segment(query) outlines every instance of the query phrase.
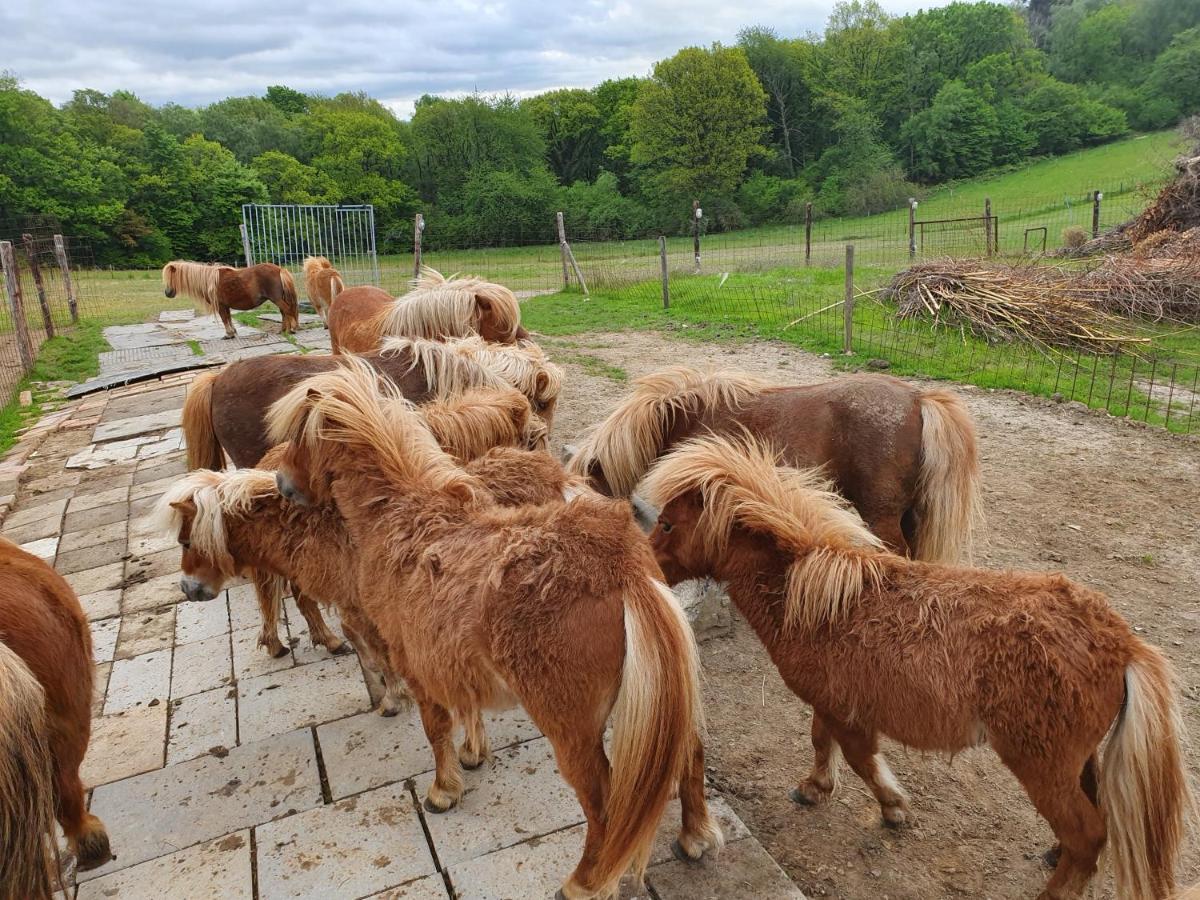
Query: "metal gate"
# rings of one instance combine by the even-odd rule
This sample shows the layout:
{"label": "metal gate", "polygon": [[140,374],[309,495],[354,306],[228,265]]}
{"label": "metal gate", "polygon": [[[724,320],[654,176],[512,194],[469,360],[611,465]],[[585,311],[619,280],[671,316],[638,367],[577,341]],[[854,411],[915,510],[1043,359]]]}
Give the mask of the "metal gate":
{"label": "metal gate", "polygon": [[375,239],[374,211],[372,205],[335,206],[331,205],[293,205],[243,204],[242,209],[242,236],[247,265],[269,261],[291,269],[298,274],[306,256],[326,256],[339,271],[346,285],[379,284],[380,278]]}

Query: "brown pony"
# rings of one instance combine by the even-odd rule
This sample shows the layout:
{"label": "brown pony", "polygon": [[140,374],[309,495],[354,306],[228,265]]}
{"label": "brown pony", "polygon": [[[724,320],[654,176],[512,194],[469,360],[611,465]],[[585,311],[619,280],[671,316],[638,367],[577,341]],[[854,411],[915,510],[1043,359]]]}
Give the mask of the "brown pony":
{"label": "brown pony", "polygon": [[884,375],[855,375],[816,385],[781,387],[741,372],[725,370],[705,373],[686,367],[675,367],[635,380],[633,393],[587,437],[567,467],[588,478],[602,494],[629,497],[656,458],[690,436],[710,431],[740,433],[743,429],[783,450],[786,463],[802,467],[822,467],[876,535],[895,551],[928,561],[953,562],[969,556],[973,529],[979,516],[978,465],[974,425],[964,404],[955,394],[942,390],[922,390]]}
{"label": "brown pony", "polygon": [[[679,783],[685,817],[678,851],[696,859],[721,840],[704,802],[697,657],[692,633],[674,597],[661,581],[648,547],[625,504],[583,495],[566,503],[496,510],[482,483],[452,463],[409,409],[376,393],[396,394],[364,364],[308,380],[276,404],[271,413],[273,436],[291,442],[277,478],[283,495],[299,502],[323,502],[332,496],[356,548],[359,601],[386,641],[393,668],[403,675],[420,709],[437,771],[424,805],[433,813],[454,807],[463,791],[462,769],[451,738],[454,721],[476,722],[481,709],[520,702],[552,744],[563,776],[575,789],[588,821],[583,857],[560,893],[569,900],[611,895],[627,868],[644,869],[665,803]],[[611,763],[605,752],[604,730],[610,712],[614,720]]]}
{"label": "brown pony", "polygon": [[325,256],[315,257],[305,257],[303,268],[307,296],[324,322],[328,323],[329,310],[334,298],[345,289],[344,283],[339,273]]}
{"label": "brown pony", "polygon": [[408,294],[397,299],[377,288],[352,288],[340,294],[332,306],[328,321],[333,353],[364,353],[378,349],[383,338],[391,336],[439,339],[477,335],[490,342],[513,343],[529,335],[520,325],[520,307],[515,295],[505,287],[476,278],[447,278],[426,266]]}
{"label": "brown pony", "polygon": [[[266,434],[265,417],[268,406],[305,378],[338,368],[336,358],[309,354],[304,356],[267,356],[237,361],[217,373],[205,373],[192,380],[182,414],[189,468],[224,469],[226,453],[236,466],[254,466],[272,445]],[[535,344],[507,345],[483,345],[476,337],[443,343],[421,340],[399,340],[363,357],[379,372],[393,381],[405,397],[419,404],[474,388],[488,388],[502,392],[513,386],[526,395],[535,413],[549,429],[562,383],[562,369],[549,361]]]}
{"label": "brown pony", "polygon": [[286,333],[294,332],[299,326],[297,294],[293,278],[287,270],[271,263],[262,263],[242,269],[216,264],[208,264],[177,260],[165,265],[161,271],[165,297],[172,298],[181,293],[191,297],[202,312],[218,315],[224,325],[227,339],[237,337],[229,310],[252,310],[267,301],[273,302],[282,313],[282,330]]}
{"label": "brown pony", "polygon": [[[90,734],[93,678],[91,637],[86,619],[74,591],[49,565],[6,540],[0,538],[0,641],[19,659],[41,686],[45,703],[44,736],[48,748],[56,807],[54,813],[82,870],[101,866],[112,858],[108,836],[101,820],[87,812],[79,768],[86,754]],[[24,867],[27,874],[44,860],[13,861],[16,872]],[[0,821],[0,846],[9,841],[10,819]],[[44,833],[44,823],[36,817],[22,826]],[[0,761],[0,786],[15,775]],[[5,698],[19,711],[20,697]],[[25,787],[38,792],[36,780]],[[28,773],[31,778],[39,777],[36,768]],[[9,861],[0,858],[0,872]],[[10,659],[7,667],[11,676],[14,666]],[[8,728],[8,722],[0,724],[0,732]],[[11,731],[4,736],[11,743]],[[24,680],[19,672],[14,678]]]}
{"label": "brown pony", "polygon": [[[746,435],[693,438],[660,462],[646,480],[647,496],[663,509],[650,541],[670,583],[708,574],[727,583],[730,596],[758,634],[790,689],[813,707],[814,768],[792,797],[806,805],[827,798],[835,786],[838,749],[877,797],[886,823],[904,822],[908,801],[877,749],[881,733],[918,750],[952,753],[988,744],[1017,778],[1060,842],[1058,865],[1041,898],[1077,897],[1095,871],[1106,837],[1115,867],[1116,895],[1125,900],[1169,897],[1190,797],[1180,746],[1183,734],[1172,667],[1158,650],[1141,641],[1100,594],[1056,574],[999,572],[915,562],[892,554],[813,470],[778,469],[778,454]],[[1098,752],[1111,730],[1102,764]]]}

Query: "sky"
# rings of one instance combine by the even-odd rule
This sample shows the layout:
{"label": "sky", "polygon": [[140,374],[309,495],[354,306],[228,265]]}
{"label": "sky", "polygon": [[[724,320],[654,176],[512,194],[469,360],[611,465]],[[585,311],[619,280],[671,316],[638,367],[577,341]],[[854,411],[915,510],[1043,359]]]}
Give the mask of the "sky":
{"label": "sky", "polygon": [[[323,3],[229,0],[197,0],[185,5],[169,0],[11,0],[0,5],[0,68],[18,76],[24,86],[61,105],[76,88],[132,91],[151,104],[174,102],[195,107],[228,96],[261,95],[269,84],[283,84],[306,92],[329,95],[344,91],[363,91],[387,104],[399,117],[410,118],[415,99],[426,93],[450,96],[509,93],[521,97],[560,87],[591,87],[608,78],[648,75],[654,62],[686,46],[733,43],[740,28],[764,24],[784,37],[822,31],[834,0],[759,0],[744,4],[722,0],[599,2],[595,0],[518,0],[385,3],[369,0],[327,0]],[[886,10],[898,14],[946,4],[950,0],[880,0]]]}

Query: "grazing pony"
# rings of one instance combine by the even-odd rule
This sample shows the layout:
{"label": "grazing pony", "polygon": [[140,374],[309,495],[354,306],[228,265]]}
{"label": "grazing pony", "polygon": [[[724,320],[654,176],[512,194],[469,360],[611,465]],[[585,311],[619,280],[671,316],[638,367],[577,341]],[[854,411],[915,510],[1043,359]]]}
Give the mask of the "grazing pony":
{"label": "grazing pony", "polygon": [[[254,466],[272,445],[266,433],[265,419],[267,408],[305,378],[338,368],[339,359],[311,354],[303,356],[267,356],[237,361],[217,373],[200,374],[191,383],[181,416],[189,468],[224,469],[226,453],[237,467]],[[513,386],[526,395],[533,410],[549,429],[562,383],[562,369],[549,361],[535,344],[487,345],[474,338],[444,343],[420,340],[389,342],[384,349],[363,356],[379,372],[393,381],[406,398],[418,403],[480,387],[500,391]]]}
{"label": "grazing pony", "polygon": [[340,294],[332,306],[328,321],[333,353],[364,353],[378,349],[383,338],[391,336],[440,339],[478,335],[488,342],[513,343],[529,335],[520,325],[520,307],[515,295],[506,287],[476,278],[447,278],[426,266],[408,294],[396,299],[378,288],[352,288]]}
{"label": "grazing pony", "polygon": [[683,440],[703,432],[740,433],[743,429],[781,449],[788,465],[823,468],[842,495],[852,503],[872,531],[896,552],[927,561],[955,562],[970,555],[972,533],[979,516],[979,477],[975,430],[965,404],[951,391],[919,389],[886,375],[856,375],[814,385],[781,387],[742,372],[723,370],[707,373],[685,367],[675,367],[635,380],[633,393],[590,433],[568,465],[571,471],[588,477],[597,491],[612,496],[630,497],[655,459]]}
{"label": "grazing pony", "polygon": [[227,339],[237,337],[229,310],[252,310],[266,301],[272,301],[281,311],[283,333],[293,333],[299,326],[296,287],[290,272],[272,263],[262,263],[241,269],[229,266],[176,260],[168,263],[161,269],[165,297],[172,298],[181,293],[191,297],[202,312],[218,315],[224,325]]}
{"label": "grazing pony", "polygon": [[[828,797],[835,785],[839,749],[878,799],[886,823],[900,824],[906,817],[907,799],[877,749],[881,733],[917,750],[949,753],[988,744],[1013,773],[1060,840],[1058,865],[1041,898],[1078,897],[1095,871],[1106,838],[1114,864],[1117,897],[1128,900],[1169,897],[1191,798],[1180,747],[1183,735],[1173,671],[1161,652],[1139,639],[1100,594],[1057,574],[1000,572],[916,562],[891,554],[814,470],[779,469],[777,453],[745,435],[694,438],[660,461],[644,482],[648,497],[663,510],[650,540],[669,582],[708,575],[726,582],[733,601],[754,628],[790,689],[813,708],[814,769],[792,796],[805,805]],[[1102,763],[1099,749],[1110,732]]]}
{"label": "grazing pony", "polygon": [[[55,802],[54,813],[68,840],[79,869],[92,869],[112,859],[108,835],[101,820],[87,812],[79,769],[86,753],[90,736],[93,678],[92,643],[87,621],[73,589],[48,564],[6,540],[0,538],[0,640],[38,682],[45,700],[43,735],[49,755]],[[10,697],[0,689],[0,697],[20,716],[22,695],[28,700],[26,680],[10,658],[5,666],[20,693]],[[0,757],[0,794],[12,795],[3,785],[16,776]],[[14,740],[7,717],[0,717],[0,730],[8,742]],[[26,773],[33,780],[24,788],[39,793],[37,769]],[[35,817],[21,826],[44,831],[44,822]],[[26,727],[38,727],[25,708]],[[26,860],[24,866],[37,866],[42,860]],[[0,819],[0,833],[10,820]],[[0,834],[0,845],[9,839],[6,834]],[[10,726],[21,727],[17,719]],[[0,858],[0,872],[6,863]]]}
{"label": "grazing pony", "polygon": [[[566,503],[497,510],[481,481],[452,463],[412,411],[394,400],[397,393],[362,363],[308,380],[276,404],[271,413],[273,437],[290,442],[277,478],[282,495],[298,502],[335,501],[357,552],[359,601],[384,637],[394,669],[406,679],[434,753],[436,773],[424,806],[435,814],[454,807],[463,792],[462,770],[451,737],[454,721],[477,722],[480,710],[520,702],[553,746],[561,773],[575,790],[589,823],[582,858],[560,893],[569,900],[611,895],[626,869],[644,870],[663,809],[678,783],[685,817],[677,852],[696,859],[722,840],[704,802],[697,652],[689,625],[660,574],[627,505],[584,495]],[[603,737],[610,712],[614,721],[611,765]]]}
{"label": "grazing pony", "polygon": [[305,257],[303,264],[306,292],[308,298],[324,322],[328,323],[329,310],[335,297],[345,289],[344,283],[337,269],[335,269],[327,258],[322,256],[316,257]]}

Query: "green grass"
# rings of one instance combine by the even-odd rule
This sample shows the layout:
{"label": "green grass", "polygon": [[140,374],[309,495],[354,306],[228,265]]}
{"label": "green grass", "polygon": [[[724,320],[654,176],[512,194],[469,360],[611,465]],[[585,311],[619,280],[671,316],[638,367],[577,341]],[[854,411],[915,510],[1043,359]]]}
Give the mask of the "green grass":
{"label": "green grass", "polygon": [[590,375],[606,378],[615,382],[626,383],[629,377],[627,370],[609,363],[598,356],[581,351],[578,344],[572,341],[550,339],[544,341],[556,362],[574,364],[585,370]]}

